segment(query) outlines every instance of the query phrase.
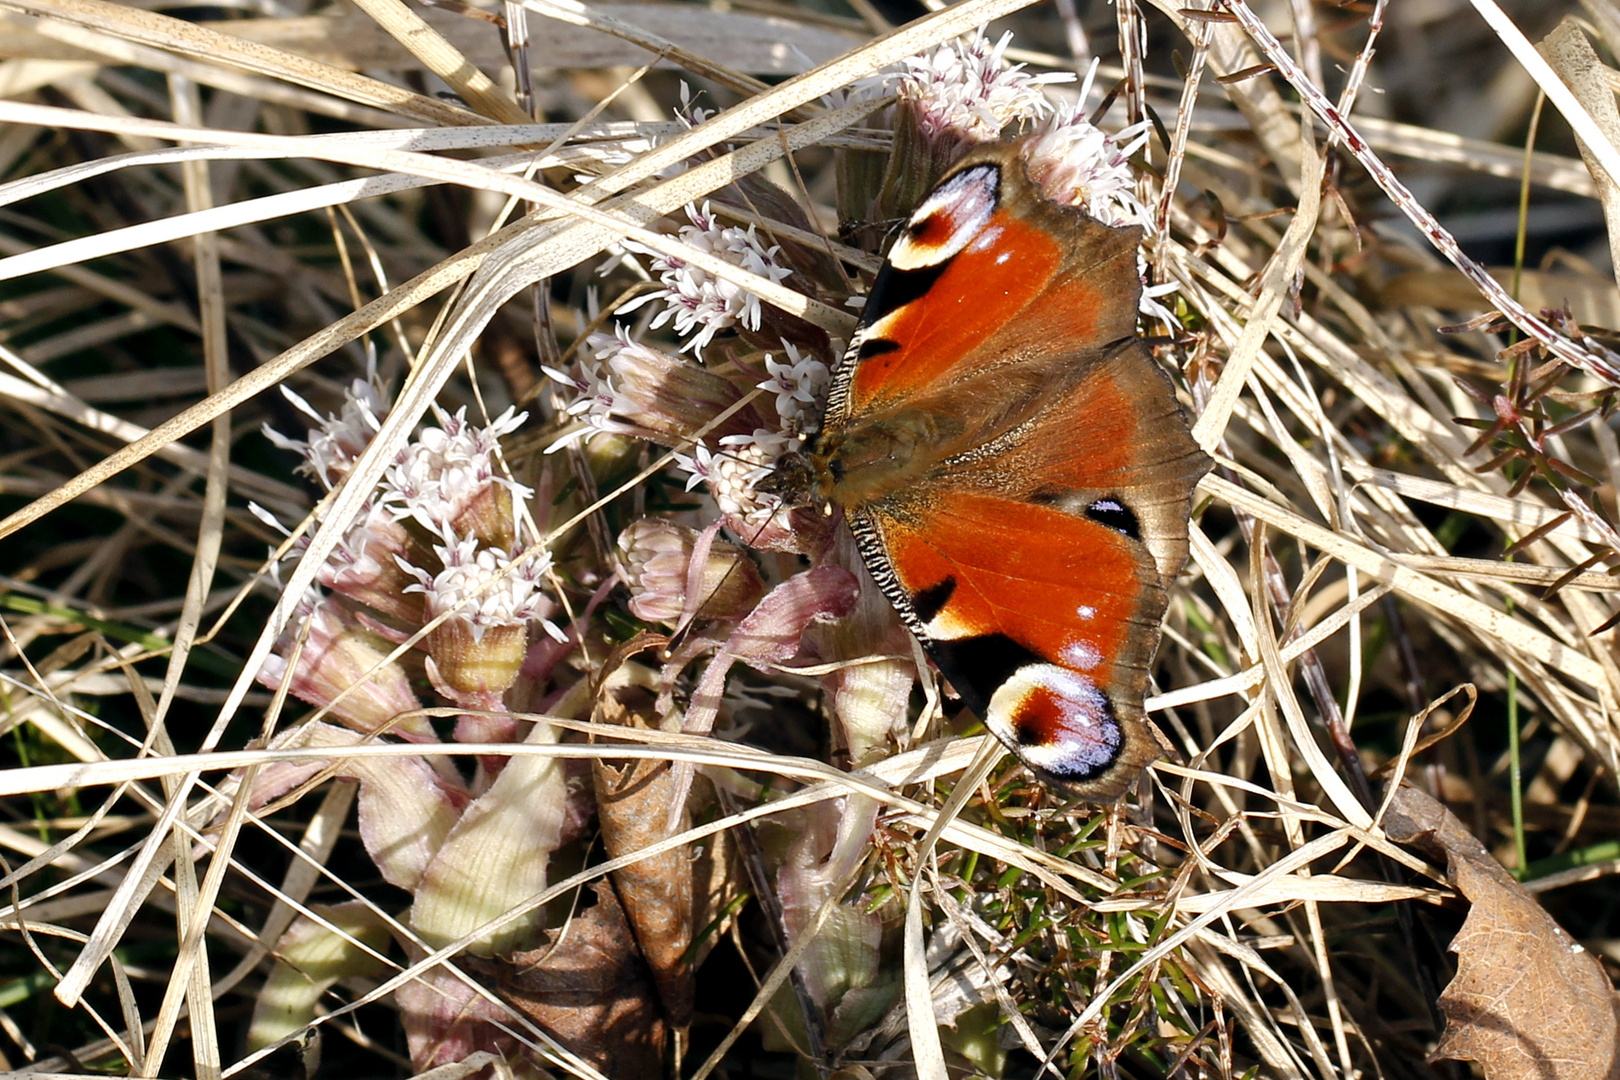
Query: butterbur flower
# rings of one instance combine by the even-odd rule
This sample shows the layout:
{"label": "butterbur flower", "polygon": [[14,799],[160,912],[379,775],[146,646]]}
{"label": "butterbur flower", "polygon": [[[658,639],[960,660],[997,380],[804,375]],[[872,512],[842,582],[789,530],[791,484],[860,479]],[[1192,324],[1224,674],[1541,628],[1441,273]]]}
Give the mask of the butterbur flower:
{"label": "butterbur flower", "polygon": [[439,426],[428,426],[404,449],[385,475],[381,502],[400,520],[412,519],[431,535],[442,535],[447,529],[460,536],[475,536],[491,547],[509,547],[515,540],[513,502],[529,499],[533,492],[502,474],[496,462],[499,438],[516,430],[528,417],[510,408],[485,428],[467,424],[464,407],[451,416],[434,407]]}
{"label": "butterbur flower", "polygon": [[[547,448],[554,451],[594,432],[623,434],[675,446],[697,432],[744,397],[744,386],[684,359],[631,339],[626,328],[617,324],[614,334],[593,334],[587,343],[595,357],[580,360],[578,376],[547,367],[548,376],[579,394],[565,409],[569,414],[584,420],[585,427],[569,433]],[[753,408],[745,408],[731,418],[720,433],[749,430],[764,420]]]}
{"label": "butterbur flower", "polygon": [[[693,617],[710,620],[737,620],[748,614],[765,594],[765,584],[755,563],[740,549],[723,541],[711,540],[698,575],[693,574],[692,560],[704,533],[656,517],[636,521],[619,536],[618,545],[622,557],[624,576],[631,595],[628,607],[635,616],[649,622],[676,625],[691,607]],[[701,595],[695,600],[689,596],[689,586],[695,575]]]}
{"label": "butterbur flower", "polygon": [[[1151,215],[1135,196],[1136,177],[1128,160],[1147,142],[1150,125],[1146,120],[1112,135],[1096,127],[1085,115],[1085,104],[1096,68],[1095,62],[1084,80],[1078,102],[1056,109],[1023,146],[1022,154],[1031,177],[1052,201],[1080,208],[1098,220],[1115,227],[1137,225],[1152,230]],[[1143,288],[1138,309],[1145,316],[1179,327],[1177,318],[1160,300],[1178,289],[1175,282]],[[1138,251],[1138,265],[1146,281],[1146,258]]]}
{"label": "butterbur flower", "polygon": [[1052,111],[1042,89],[1043,85],[1074,80],[1072,73],[1029,74],[1022,64],[1008,65],[1004,55],[1013,35],[1008,31],[992,46],[980,29],[973,37],[945,43],[928,54],[905,59],[896,87],[902,101],[914,103],[913,118],[923,136],[932,140],[954,140],[957,148],[998,139],[1003,129],[1012,122],[1038,118]]}
{"label": "butterbur flower", "polygon": [[287,692],[303,702],[330,710],[331,716],[362,735],[386,732],[414,741],[433,741],[435,735],[424,716],[396,719],[422,707],[412,689],[408,675],[397,661],[388,660],[387,643],[358,626],[336,602],[312,590],[288,624],[272,655],[267,657],[257,676],[258,681],[274,690],[290,679]]}
{"label": "butterbur flower", "polygon": [[1147,140],[1147,121],[1110,136],[1086,119],[1084,94],[1077,103],[1057,109],[1025,145],[1023,153],[1031,177],[1053,201],[1083,209],[1093,217],[1109,225],[1148,224],[1148,214],[1135,197],[1135,177],[1128,160]]}
{"label": "butterbur flower", "polygon": [[794,344],[783,341],[787,359],[778,361],[768,354],[765,358],[766,369],[772,378],[758,384],[759,388],[775,395],[775,407],[785,431],[795,433],[808,430],[814,425],[818,408],[824,401],[830,381],[830,371],[827,365],[811,355],[803,355]]}
{"label": "butterbur flower", "polygon": [[730,531],[751,548],[811,555],[823,549],[829,538],[836,520],[815,507],[787,507],[777,495],[759,490],[760,481],[771,476],[780,458],[792,443],[786,435],[767,429],[757,429],[752,435],[724,437],[717,451],[698,443],[691,455],[676,453],[677,466],[688,473],[687,490],[706,483]]}
{"label": "butterbur flower", "polygon": [[761,428],[750,434],[723,437],[716,452],[700,441],[691,455],[675,454],[678,466],[690,474],[686,489],[694,489],[699,482],[706,483],[721,512],[752,543],[752,532],[768,525],[784,509],[779,499],[758,490],[758,482],[768,476],[788,445],[787,437],[773,430]]}
{"label": "butterbur flower", "polygon": [[776,496],[759,490],[760,482],[770,476],[784,453],[794,445],[794,436],[813,429],[831,377],[827,365],[812,355],[803,354],[792,342],[782,341],[786,359],[780,362],[768,353],[764,360],[769,379],[756,385],[773,395],[778,422],[776,428],[758,427],[749,433],[721,435],[716,452],[700,441],[691,454],[676,454],[678,465],[689,474],[688,490],[704,481],[731,528],[751,546],[775,550],[809,550],[792,541],[795,514]]}
{"label": "butterbur flower", "polygon": [[368,503],[357,520],[318,573],[318,581],[324,586],[389,618],[398,627],[416,627],[423,621],[421,598],[404,591],[415,579],[400,568],[399,559],[420,558],[422,546],[391,513],[373,501]]}
{"label": "butterbur flower", "polygon": [[374,371],[367,379],[355,379],[346,390],[342,407],[338,414],[323,417],[304,398],[285,386],[280,387],[282,394],[294,407],[315,421],[316,426],[308,430],[306,439],[293,439],[281,434],[267,424],[261,429],[266,438],[279,448],[300,454],[305,459],[296,470],[314,478],[330,491],[346,475],[354,461],[375,436],[390,408],[376,382]]}
{"label": "butterbur flower", "polygon": [[[688,338],[681,351],[693,350],[698,356],[716,334],[739,324],[757,331],[762,316],[759,299],[741,286],[718,279],[676,257],[663,255],[627,241],[625,248],[650,257],[651,267],[663,286],[619,309],[627,313],[646,304],[660,301],[665,305],[651,323],[653,330],[673,321],[677,334]],[[690,205],[685,210],[692,224],[679,229],[679,240],[700,251],[712,254],[771,281],[780,282],[791,274],[791,270],[776,263],[777,247],[766,248],[758,239],[754,227],[722,226],[706,201],[700,209]]]}
{"label": "butterbur flower", "polygon": [[478,537],[450,537],[432,547],[443,568],[435,573],[401,561],[400,566],[418,579],[407,590],[425,595],[427,619],[448,616],[429,636],[429,649],[442,690],[455,696],[478,696],[489,704],[515,682],[527,650],[529,623],[536,623],[559,642],[566,637],[547,617],[554,609],[551,600],[541,591],[544,574],[550,567],[550,554],[526,556],[481,546]]}

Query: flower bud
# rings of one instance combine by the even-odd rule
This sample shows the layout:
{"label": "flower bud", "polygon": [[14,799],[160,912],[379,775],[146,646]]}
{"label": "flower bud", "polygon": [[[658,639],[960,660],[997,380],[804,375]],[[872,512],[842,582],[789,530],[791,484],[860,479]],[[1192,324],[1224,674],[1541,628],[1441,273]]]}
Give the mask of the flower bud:
{"label": "flower bud", "polygon": [[389,661],[379,639],[353,624],[338,604],[328,597],[309,604],[306,619],[292,621],[258,674],[259,682],[276,690],[290,677],[289,693],[300,700],[330,710],[330,715],[351,729],[367,735],[384,730],[412,741],[433,741],[434,735],[426,719],[418,715],[393,724],[397,716],[421,708],[406,672],[396,661]]}
{"label": "flower bud", "polygon": [[[630,610],[641,620],[675,625],[688,607],[687,587],[692,558],[701,535],[697,531],[657,518],[645,518],[633,524],[620,535],[618,543],[624,566],[625,579],[631,591]],[[701,574],[702,599],[694,606],[696,617],[711,620],[737,620],[752,610],[766,592],[763,578],[754,563],[741,549],[717,539],[709,549]]]}

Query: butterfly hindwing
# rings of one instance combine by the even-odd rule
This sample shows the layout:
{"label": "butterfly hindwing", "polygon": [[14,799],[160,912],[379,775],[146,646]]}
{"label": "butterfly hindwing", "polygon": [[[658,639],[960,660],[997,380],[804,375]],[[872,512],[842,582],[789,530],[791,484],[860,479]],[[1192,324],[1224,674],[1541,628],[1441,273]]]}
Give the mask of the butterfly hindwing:
{"label": "butterfly hindwing", "polygon": [[1139,645],[1156,626],[1154,611],[1163,612],[1163,591],[1151,566],[1141,564],[1120,534],[1099,523],[1048,508],[989,495],[957,495],[931,513],[900,519],[878,511],[854,521],[858,538],[879,537],[889,571],[888,593],[952,685],[987,726],[1043,776],[1065,781],[1096,801],[1112,801],[1154,753],[1139,713],[1147,659]]}
{"label": "butterfly hindwing", "polygon": [[902,616],[970,707],[1036,771],[1097,802],[1114,800],[1156,752],[1140,712],[1169,582],[1185,560],[1188,498],[1207,462],[1176,413],[1165,417],[1160,410],[1176,408],[1168,381],[1141,347],[1132,344],[1098,356],[1074,355],[1085,394],[1057,395],[1048,408],[991,447],[939,465],[927,481],[868,505],[850,516],[864,554]]}

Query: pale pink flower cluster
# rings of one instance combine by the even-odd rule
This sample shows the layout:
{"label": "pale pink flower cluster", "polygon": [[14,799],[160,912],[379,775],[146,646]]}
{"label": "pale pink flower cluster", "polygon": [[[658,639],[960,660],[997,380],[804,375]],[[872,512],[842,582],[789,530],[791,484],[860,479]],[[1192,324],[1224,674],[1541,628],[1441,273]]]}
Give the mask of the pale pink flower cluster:
{"label": "pale pink flower cluster", "polygon": [[636,378],[668,358],[660,350],[632,338],[628,327],[615,323],[612,334],[593,333],[586,342],[590,355],[580,355],[573,372],[542,365],[542,371],[555,382],[572,391],[575,396],[563,404],[564,414],[583,421],[583,426],[572,428],[547,448],[548,452],[560,449],[598,432],[645,437],[649,431],[635,421],[640,403],[620,392],[620,385],[634,386]]}
{"label": "pale pink flower cluster", "polygon": [[516,503],[532,497],[532,491],[503,474],[495,465],[499,438],[518,429],[528,417],[509,407],[486,428],[467,424],[464,406],[451,416],[436,406],[432,407],[439,426],[425,426],[388,469],[381,486],[380,502],[400,519],[412,518],[431,533],[441,534],[446,523],[458,523],[476,499],[493,487],[503,488]]}
{"label": "pale pink flower cluster", "polygon": [[[498,460],[499,438],[516,430],[527,417],[510,408],[486,427],[469,423],[464,408],[452,414],[434,408],[436,423],[427,425],[395,457],[378,488],[318,574],[320,584],[359,606],[366,632],[403,642],[414,629],[443,614],[466,630],[476,646],[490,627],[519,628],[536,625],[556,640],[566,636],[549,618],[559,607],[542,589],[550,554],[523,555],[538,539],[519,512],[533,493],[506,475]],[[338,415],[321,418],[300,399],[294,401],[320,423],[302,440],[272,434],[275,444],[302,453],[302,467],[330,486],[340,479],[376,432],[388,410],[374,381],[355,381]],[[319,672],[293,671],[293,691],[316,704],[327,703]],[[263,675],[279,683],[286,673],[284,660]],[[261,519],[286,532],[265,510],[254,508]],[[307,545],[300,542],[291,554],[300,555]],[[334,648],[320,655],[339,655]]]}
{"label": "pale pink flower cluster", "polygon": [[[895,70],[887,70],[858,80],[844,97],[851,101],[875,98],[894,93],[913,106],[921,134],[930,139],[953,136],[965,144],[995,141],[1009,124],[1040,119],[1053,112],[1043,86],[1074,81],[1074,74],[1065,72],[1030,74],[1022,64],[1008,65],[1004,56],[1013,36],[1009,31],[991,45],[981,27],[972,37],[949,40],[928,53],[904,59]],[[840,95],[833,95],[832,104],[841,104]]]}
{"label": "pale pink flower cluster", "polygon": [[[1042,121],[1022,151],[1032,178],[1054,201],[1079,207],[1098,220],[1113,226],[1139,225],[1145,229],[1153,228],[1151,216],[1135,195],[1136,177],[1129,159],[1146,144],[1152,126],[1146,120],[1111,135],[1096,126],[1087,116],[1087,102],[1098,64],[1092,63],[1074,103],[1058,107]],[[1175,283],[1145,287],[1138,306],[1141,314],[1179,326],[1179,321],[1159,299],[1177,290]],[[1145,258],[1138,253],[1139,268],[1146,272]]]}
{"label": "pale pink flower cluster", "polygon": [[787,436],[765,429],[758,429],[750,435],[727,436],[721,439],[719,451],[712,451],[700,441],[691,455],[676,453],[677,466],[690,474],[687,485],[689,491],[701,482],[707,483],[721,513],[728,518],[755,527],[763,526],[785,512],[778,498],[757,491],[757,484],[771,474],[778,460],[790,444]]}
{"label": "pale pink flower cluster", "polygon": [[1149,224],[1148,213],[1135,196],[1135,176],[1128,159],[1147,142],[1149,125],[1146,121],[1112,135],[1095,126],[1086,116],[1083,96],[1078,102],[1055,109],[1027,143],[1024,152],[1033,178],[1053,200],[1078,207],[1109,225]]}
{"label": "pale pink flower cluster", "polygon": [[285,386],[280,387],[282,394],[296,409],[312,419],[316,425],[308,431],[305,439],[288,438],[265,423],[261,429],[266,438],[279,448],[300,454],[304,459],[296,470],[311,476],[329,490],[347,473],[353,462],[376,434],[389,410],[373,371],[364,379],[355,379],[346,391],[342,408],[338,414],[322,417],[304,398]]}
{"label": "pale pink flower cluster", "polygon": [[924,136],[953,132],[974,141],[994,141],[1008,124],[1018,121],[1039,119],[1052,111],[1041,87],[1074,80],[1072,73],[1029,74],[1022,64],[1007,65],[1004,54],[1013,37],[1010,30],[992,45],[980,29],[973,37],[945,43],[930,53],[903,60],[903,71],[894,79],[901,98],[915,103]]}
{"label": "pale pink flower cluster", "polygon": [[556,640],[565,641],[567,636],[547,618],[556,608],[543,591],[544,576],[552,564],[549,552],[530,556],[503,552],[481,544],[477,537],[469,536],[432,545],[443,568],[435,573],[399,560],[401,568],[417,580],[404,591],[424,594],[429,619],[447,613],[469,624],[474,640],[479,642],[490,628],[537,623]]}
{"label": "pale pink flower cluster", "polygon": [[[738,324],[757,331],[761,318],[760,300],[741,286],[719,279],[677,257],[662,255],[627,240],[625,248],[649,257],[652,271],[664,286],[620,308],[627,313],[655,301],[664,305],[651,324],[653,330],[672,322],[677,333],[687,339],[681,351],[693,350],[698,356],[715,335]],[[692,224],[681,227],[678,236],[683,243],[699,251],[716,256],[771,281],[780,282],[792,272],[774,260],[780,247],[765,247],[757,237],[755,227],[721,226],[707,201],[700,208],[690,204],[685,210]]]}
{"label": "pale pink flower cluster", "polygon": [[776,429],[761,427],[748,434],[727,435],[719,439],[720,452],[712,452],[700,441],[691,455],[676,454],[677,465],[689,474],[688,490],[705,481],[724,516],[756,528],[773,521],[786,528],[785,511],[778,497],[757,491],[757,483],[770,476],[782,454],[796,444],[797,436],[815,426],[819,404],[823,401],[831,378],[827,365],[788,342],[783,342],[786,360],[780,362],[768,353],[764,360],[770,378],[757,386],[773,395],[779,423]]}
{"label": "pale pink flower cluster", "polygon": [[813,356],[802,354],[796,345],[783,341],[787,361],[778,361],[768,354],[765,359],[766,369],[771,378],[758,384],[759,388],[775,395],[775,407],[785,431],[791,434],[806,430],[815,423],[817,408],[824,399],[830,383],[830,371],[828,366]]}

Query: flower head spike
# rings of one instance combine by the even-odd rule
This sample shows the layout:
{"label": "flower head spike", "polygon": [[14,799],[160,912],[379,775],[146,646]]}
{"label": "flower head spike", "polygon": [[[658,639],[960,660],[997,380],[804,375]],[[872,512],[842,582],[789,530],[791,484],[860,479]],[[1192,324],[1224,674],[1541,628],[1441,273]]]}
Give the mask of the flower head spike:
{"label": "flower head spike", "polygon": [[541,590],[544,576],[551,564],[549,553],[528,557],[480,545],[479,537],[446,535],[433,549],[443,567],[436,574],[401,561],[401,567],[417,579],[406,591],[424,594],[428,618],[449,615],[430,636],[429,649],[445,691],[457,695],[500,694],[516,680],[527,645],[529,623],[536,623],[556,640],[564,640],[564,635],[548,618],[557,608]]}
{"label": "flower head spike", "polygon": [[[738,285],[718,279],[676,257],[662,255],[628,241],[625,248],[650,257],[652,271],[658,276],[663,287],[620,308],[623,313],[659,300],[665,305],[650,325],[655,329],[673,321],[677,333],[689,338],[681,351],[693,350],[698,356],[715,335],[736,325],[758,330],[762,314],[759,299]],[[776,263],[777,247],[766,248],[758,239],[754,227],[721,226],[706,201],[700,209],[690,204],[685,210],[692,224],[679,229],[680,241],[702,252],[712,254],[774,282],[783,281],[792,271]]]}
{"label": "flower head spike", "polygon": [[[1093,64],[1076,103],[1058,108],[1024,144],[1021,151],[1032,180],[1055,202],[1080,208],[1098,220],[1113,226],[1139,225],[1151,230],[1152,217],[1135,196],[1135,175],[1128,160],[1147,141],[1150,124],[1145,121],[1112,135],[1095,126],[1085,115],[1087,93],[1097,66]],[[1146,316],[1178,327],[1180,322],[1160,298],[1177,290],[1174,285],[1159,285],[1143,290],[1138,309]],[[1139,269],[1146,270],[1145,257],[1138,252]]]}
{"label": "flower head spike", "polygon": [[1004,55],[1013,35],[1008,31],[992,46],[981,29],[972,37],[942,44],[931,53],[902,61],[905,69],[896,82],[902,101],[914,104],[916,122],[926,138],[952,137],[960,144],[994,141],[1007,125],[1017,121],[1041,118],[1052,110],[1041,88],[1050,83],[1073,81],[1072,73],[1029,74],[1022,64],[1007,65]]}
{"label": "flower head spike", "polygon": [[1074,104],[1057,108],[1026,143],[1022,151],[1032,179],[1056,202],[1081,208],[1099,220],[1112,225],[1149,224],[1149,215],[1134,195],[1135,177],[1128,160],[1147,140],[1147,122],[1123,130],[1115,137],[1093,125],[1085,114],[1084,98]]}
{"label": "flower head spike", "polygon": [[474,535],[495,546],[510,546],[517,536],[512,503],[530,498],[533,492],[502,474],[495,459],[499,438],[519,428],[527,416],[509,408],[486,428],[468,424],[464,407],[452,416],[434,407],[439,426],[428,426],[402,451],[385,476],[382,504],[401,520],[411,518],[431,535],[442,535],[448,529],[459,535]]}
{"label": "flower head spike", "polygon": [[292,405],[315,422],[304,440],[288,438],[266,424],[261,428],[265,437],[279,448],[300,454],[305,459],[296,470],[312,477],[330,491],[347,474],[354,461],[372,440],[390,410],[373,373],[368,379],[354,379],[346,389],[340,413],[324,417],[300,395],[283,385],[280,392]]}
{"label": "flower head spike", "polygon": [[390,618],[401,628],[418,627],[423,619],[421,599],[403,591],[412,579],[399,569],[399,559],[420,554],[421,546],[389,510],[370,499],[320,572],[318,581],[323,585]]}

